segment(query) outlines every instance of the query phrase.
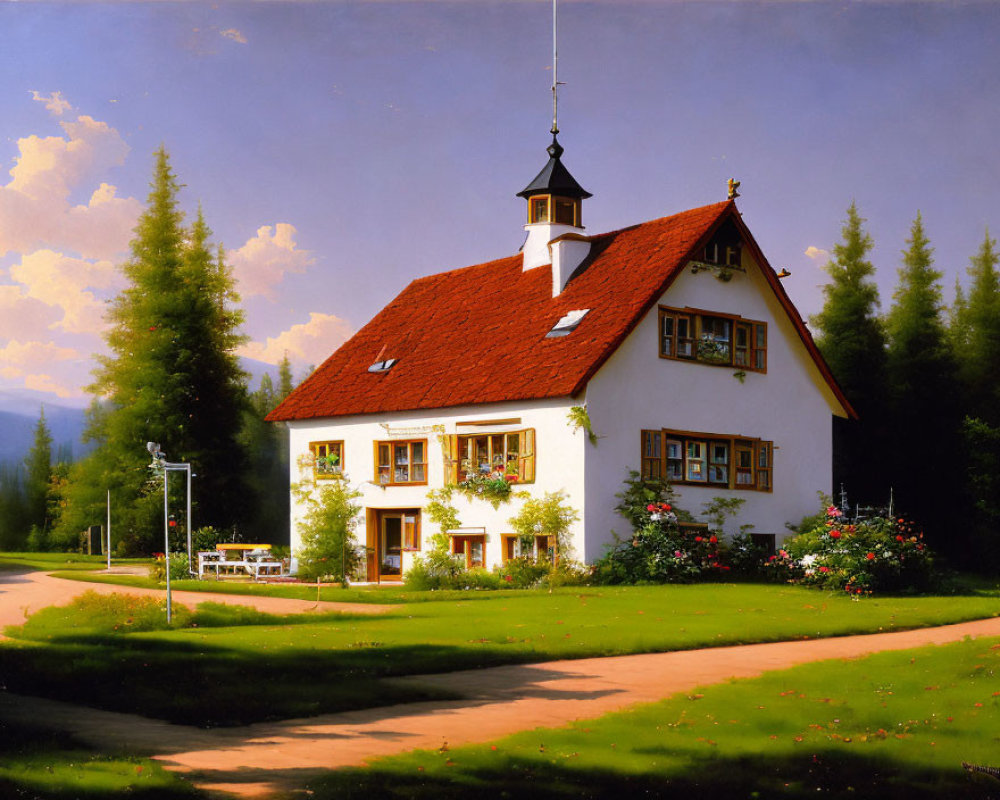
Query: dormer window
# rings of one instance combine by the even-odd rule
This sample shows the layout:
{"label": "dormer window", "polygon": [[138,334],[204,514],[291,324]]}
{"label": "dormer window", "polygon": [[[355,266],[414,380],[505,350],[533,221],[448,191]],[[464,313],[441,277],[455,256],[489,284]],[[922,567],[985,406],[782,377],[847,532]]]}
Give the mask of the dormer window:
{"label": "dormer window", "polygon": [[397,363],[398,359],[387,359],[374,362],[367,370],[370,373],[382,373],[386,372],[390,369]]}
{"label": "dormer window", "polygon": [[556,338],[566,336],[575,330],[586,314],[588,313],[589,309],[572,310],[564,315],[553,327],[546,335],[546,338]]}
{"label": "dormer window", "polygon": [[581,204],[579,199],[549,195],[537,195],[529,199],[528,214],[528,223],[550,223],[570,225],[577,227],[582,227],[581,216]]}

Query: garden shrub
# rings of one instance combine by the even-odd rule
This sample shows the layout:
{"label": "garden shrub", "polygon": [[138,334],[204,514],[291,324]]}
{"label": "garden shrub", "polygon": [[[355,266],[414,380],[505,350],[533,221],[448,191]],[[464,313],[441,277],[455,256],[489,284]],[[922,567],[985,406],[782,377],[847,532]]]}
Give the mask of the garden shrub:
{"label": "garden shrub", "polygon": [[409,590],[423,591],[448,588],[457,588],[459,576],[465,573],[463,557],[452,554],[441,548],[436,548],[426,553],[423,557],[415,558],[410,568],[406,570],[403,578],[404,584]]}
{"label": "garden shrub", "polygon": [[[188,557],[186,552],[175,552],[170,554],[170,580],[178,580],[190,578],[190,574]],[[149,577],[158,583],[166,583],[165,562],[164,553],[155,553],[154,561],[149,568]]]}
{"label": "garden shrub", "polygon": [[551,566],[547,561],[541,560],[537,561],[527,556],[521,556],[507,560],[506,564],[495,568],[503,587],[519,589],[529,588],[541,585],[543,578],[551,571]]}
{"label": "garden shrub", "polygon": [[557,563],[548,567],[538,583],[539,587],[553,588],[565,586],[577,586],[588,585],[593,582],[593,569],[584,565],[579,562],[567,559],[562,559]]}
{"label": "garden shrub", "polygon": [[[633,524],[633,534],[623,538],[612,532],[615,541],[604,556],[594,564],[593,574],[598,582],[612,584],[647,582],[689,582],[731,570],[721,560],[722,551],[717,532],[681,528],[678,521],[692,521],[693,517],[673,504],[674,493],[668,483],[660,479],[642,477],[637,471],[629,471],[623,492],[616,495],[620,500],[615,509]],[[713,513],[723,518],[733,511],[715,508]]]}
{"label": "garden shrub", "polygon": [[785,542],[785,546],[768,562],[768,569],[781,578],[796,583],[828,589],[843,590],[855,596],[883,592],[915,592],[930,588],[933,576],[933,557],[916,525],[902,517],[880,517],[848,523],[839,509],[831,505],[826,509],[822,523]]}
{"label": "garden shrub", "polygon": [[[163,630],[167,629],[165,606],[165,599],[145,596],[135,596],[115,593],[101,594],[94,591],[86,591],[67,606],[45,608],[28,618],[19,635],[26,639],[45,640],[51,638],[52,631],[71,629],[78,633],[86,632],[108,634]],[[172,627],[185,627],[190,624],[192,613],[184,606],[174,603],[172,609]]]}
{"label": "garden shrub", "polygon": [[732,574],[747,577],[758,578],[768,576],[768,567],[769,549],[763,545],[757,544],[748,533],[740,533],[733,537],[729,541],[720,543],[720,561],[731,568]]}
{"label": "garden shrub", "polygon": [[630,537],[622,539],[615,535],[615,542],[604,556],[595,563],[594,573],[599,583],[615,584],[645,582],[690,582],[698,580],[713,572],[729,571],[729,567],[721,564],[717,535],[710,532],[680,528],[669,504],[650,504],[649,520]]}

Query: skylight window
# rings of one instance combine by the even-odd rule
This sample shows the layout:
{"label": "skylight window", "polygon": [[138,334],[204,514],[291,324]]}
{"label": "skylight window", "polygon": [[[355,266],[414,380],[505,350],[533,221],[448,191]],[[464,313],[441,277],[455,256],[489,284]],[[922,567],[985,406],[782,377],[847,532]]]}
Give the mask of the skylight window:
{"label": "skylight window", "polygon": [[398,359],[386,359],[384,360],[377,361],[370,366],[367,371],[370,373],[382,373],[386,372],[397,363]]}
{"label": "skylight window", "polygon": [[564,315],[546,335],[546,338],[554,338],[566,336],[574,330],[590,309],[584,309],[582,310],[573,310]]}

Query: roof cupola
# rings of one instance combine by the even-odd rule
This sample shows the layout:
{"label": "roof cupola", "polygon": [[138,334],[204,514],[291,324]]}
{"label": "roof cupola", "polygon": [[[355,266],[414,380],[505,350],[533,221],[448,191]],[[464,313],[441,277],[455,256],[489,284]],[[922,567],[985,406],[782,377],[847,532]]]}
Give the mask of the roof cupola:
{"label": "roof cupola", "polygon": [[573,256],[559,252],[565,248],[551,246],[554,241],[569,234],[579,242],[582,238],[582,200],[593,196],[581,187],[560,160],[565,150],[558,141],[558,55],[556,41],[556,0],[553,0],[553,49],[552,84],[553,114],[551,130],[552,142],[547,148],[549,160],[538,174],[517,196],[526,198],[527,205],[526,237],[522,247],[524,271],[548,264],[553,264],[553,295],[559,294],[573,270],[589,249],[589,242],[585,247],[578,244],[572,246]]}

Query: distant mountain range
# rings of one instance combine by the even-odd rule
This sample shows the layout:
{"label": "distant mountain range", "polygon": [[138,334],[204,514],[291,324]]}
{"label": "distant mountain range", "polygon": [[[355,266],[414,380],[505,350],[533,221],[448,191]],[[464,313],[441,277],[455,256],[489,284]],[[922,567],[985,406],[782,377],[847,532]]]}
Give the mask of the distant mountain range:
{"label": "distant mountain range", "polygon": [[[46,421],[53,439],[53,456],[57,454],[60,448],[70,447],[73,459],[78,459],[91,450],[92,445],[83,443],[81,438],[86,423],[85,410],[90,398],[78,400],[66,400],[49,393],[25,389],[0,389],[0,463],[17,463],[24,459],[31,447],[34,430],[44,406]],[[261,376],[268,372],[277,383],[277,368],[272,365],[249,359],[240,359],[242,368],[252,375],[249,384],[252,391],[259,386]]]}
{"label": "distant mountain range", "polygon": [[85,424],[85,409],[79,405],[64,404],[71,401],[65,401],[46,393],[15,389],[0,391],[0,462],[13,463],[22,461],[31,448],[34,432],[42,408],[44,405],[46,421],[52,436],[54,455],[62,448],[69,447],[74,458],[79,458],[87,451],[81,439]]}

